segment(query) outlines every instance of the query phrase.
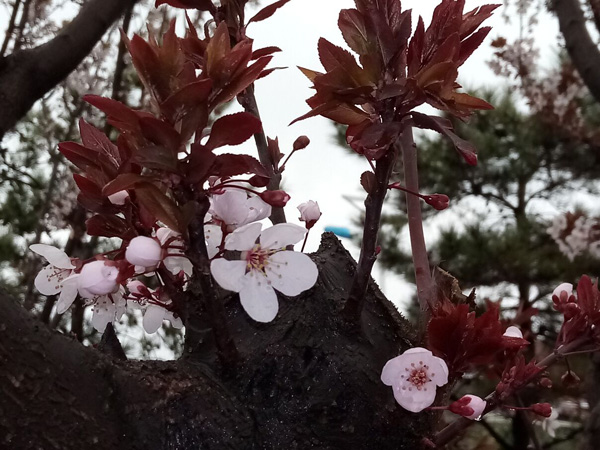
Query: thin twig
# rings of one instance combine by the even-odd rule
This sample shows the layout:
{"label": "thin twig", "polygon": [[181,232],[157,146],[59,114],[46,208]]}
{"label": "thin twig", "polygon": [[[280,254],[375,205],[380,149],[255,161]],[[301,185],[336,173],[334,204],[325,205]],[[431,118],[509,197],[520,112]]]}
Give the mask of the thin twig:
{"label": "thin twig", "polygon": [[[266,136],[264,130],[254,135],[255,142],[261,164],[265,167],[270,178],[269,184],[267,186],[268,190],[280,190],[281,173],[278,171],[269,151]],[[245,110],[260,119],[260,114],[254,92],[254,85],[252,84],[246,90],[242,97],[241,95],[240,101]],[[273,207],[270,219],[273,224],[286,223],[285,213],[283,207]]]}

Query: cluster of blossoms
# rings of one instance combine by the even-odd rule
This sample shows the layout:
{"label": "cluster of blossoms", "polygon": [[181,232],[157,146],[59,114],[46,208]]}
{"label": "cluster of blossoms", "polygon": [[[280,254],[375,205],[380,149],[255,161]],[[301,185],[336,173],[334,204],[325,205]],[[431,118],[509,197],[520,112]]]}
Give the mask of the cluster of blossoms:
{"label": "cluster of blossoms", "polygon": [[[262,231],[262,225],[257,222],[271,215],[271,206],[257,196],[248,196],[244,190],[237,188],[226,188],[213,195],[205,226],[205,236],[212,275],[222,288],[239,293],[242,306],[255,321],[266,322],[272,321],[278,311],[278,302],[274,289],[288,296],[295,296],[312,287],[316,282],[318,271],[313,261],[305,254],[292,251],[288,248],[301,240],[321,215],[317,204],[311,201],[300,205],[301,219],[306,222],[306,229],[292,224],[278,224]],[[181,235],[166,227],[159,227],[152,237],[136,236],[126,244],[123,260],[111,260],[102,255],[91,261],[81,261],[52,246],[41,244],[30,245],[30,249],[45,258],[49,264],[42,269],[35,280],[35,286],[44,295],[59,295],[56,312],[62,315],[72,304],[78,295],[93,307],[92,325],[101,333],[109,322],[118,321],[128,308],[144,308],[143,326],[146,332],[155,333],[165,319],[177,328],[184,325],[175,310],[175,306],[163,285],[153,290],[133,276],[153,277],[159,268],[164,268],[179,280],[183,290],[193,273],[192,263],[185,255],[186,244]],[[109,197],[112,204],[123,205],[129,196],[124,190]],[[224,254],[228,251],[242,252],[237,259],[225,259]]]}
{"label": "cluster of blossoms", "polygon": [[551,236],[558,246],[560,251],[572,261],[578,256],[588,252],[593,258],[600,258],[600,226],[597,219],[588,217],[579,212],[577,213],[567,213],[556,216],[551,225],[546,232]]}

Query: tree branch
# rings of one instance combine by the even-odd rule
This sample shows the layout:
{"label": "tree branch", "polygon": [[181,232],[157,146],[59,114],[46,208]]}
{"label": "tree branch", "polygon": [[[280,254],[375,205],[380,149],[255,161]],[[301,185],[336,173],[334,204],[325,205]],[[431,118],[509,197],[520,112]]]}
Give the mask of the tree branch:
{"label": "tree branch", "polygon": [[118,17],[137,0],[89,0],[81,9],[75,19],[50,41],[35,48],[16,52],[0,60],[0,102],[3,106],[0,110],[0,139],[24,116],[34,103],[66,77],[89,53],[105,32]]}
{"label": "tree branch", "polygon": [[600,72],[600,52],[590,36],[586,28],[586,21],[579,0],[553,0],[552,4],[552,8],[558,18],[560,30],[565,40],[566,49],[575,67],[595,99],[600,103],[600,77],[597,76]]}

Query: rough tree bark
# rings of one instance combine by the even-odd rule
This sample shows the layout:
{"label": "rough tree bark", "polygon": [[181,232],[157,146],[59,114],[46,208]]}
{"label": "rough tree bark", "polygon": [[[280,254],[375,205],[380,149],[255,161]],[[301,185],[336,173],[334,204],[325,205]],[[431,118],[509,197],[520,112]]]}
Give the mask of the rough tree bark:
{"label": "rough tree bark", "polygon": [[262,324],[251,321],[241,308],[237,296],[225,297],[228,320],[241,357],[236,367],[224,370],[211,358],[203,359],[200,353],[171,362],[114,360],[96,349],[85,348],[74,339],[50,330],[5,295],[0,299],[0,448],[37,449],[306,449],[310,448],[403,449],[421,449],[421,437],[429,427],[432,417],[429,413],[410,414],[395,404],[391,389],[380,382],[380,372],[386,361],[410,346],[415,332],[371,282],[359,327],[348,324],[340,313],[357,265],[333,235],[324,235],[320,250],[312,256],[320,269],[317,285],[297,298],[281,298],[279,315],[272,323]]}
{"label": "rough tree bark", "polygon": [[560,30],[564,38],[567,51],[575,67],[595,99],[600,103],[600,52],[597,45],[592,39],[586,27],[586,21],[580,4],[580,0],[553,0],[550,4],[558,19]]}
{"label": "rough tree bark", "polygon": [[138,0],[91,0],[86,2],[74,20],[69,24],[52,40],[35,48],[15,52],[5,57],[0,57],[0,125],[0,139],[24,116],[34,103],[66,77],[84,58],[92,49],[112,23]]}

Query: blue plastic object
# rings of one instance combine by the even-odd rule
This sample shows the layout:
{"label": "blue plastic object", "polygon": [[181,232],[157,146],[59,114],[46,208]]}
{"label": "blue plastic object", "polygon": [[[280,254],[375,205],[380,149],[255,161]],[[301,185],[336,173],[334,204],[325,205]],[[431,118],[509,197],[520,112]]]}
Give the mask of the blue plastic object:
{"label": "blue plastic object", "polygon": [[344,227],[332,226],[328,226],[324,228],[326,232],[331,232],[335,234],[336,236],[345,238],[349,238],[353,237],[351,232],[348,228]]}

